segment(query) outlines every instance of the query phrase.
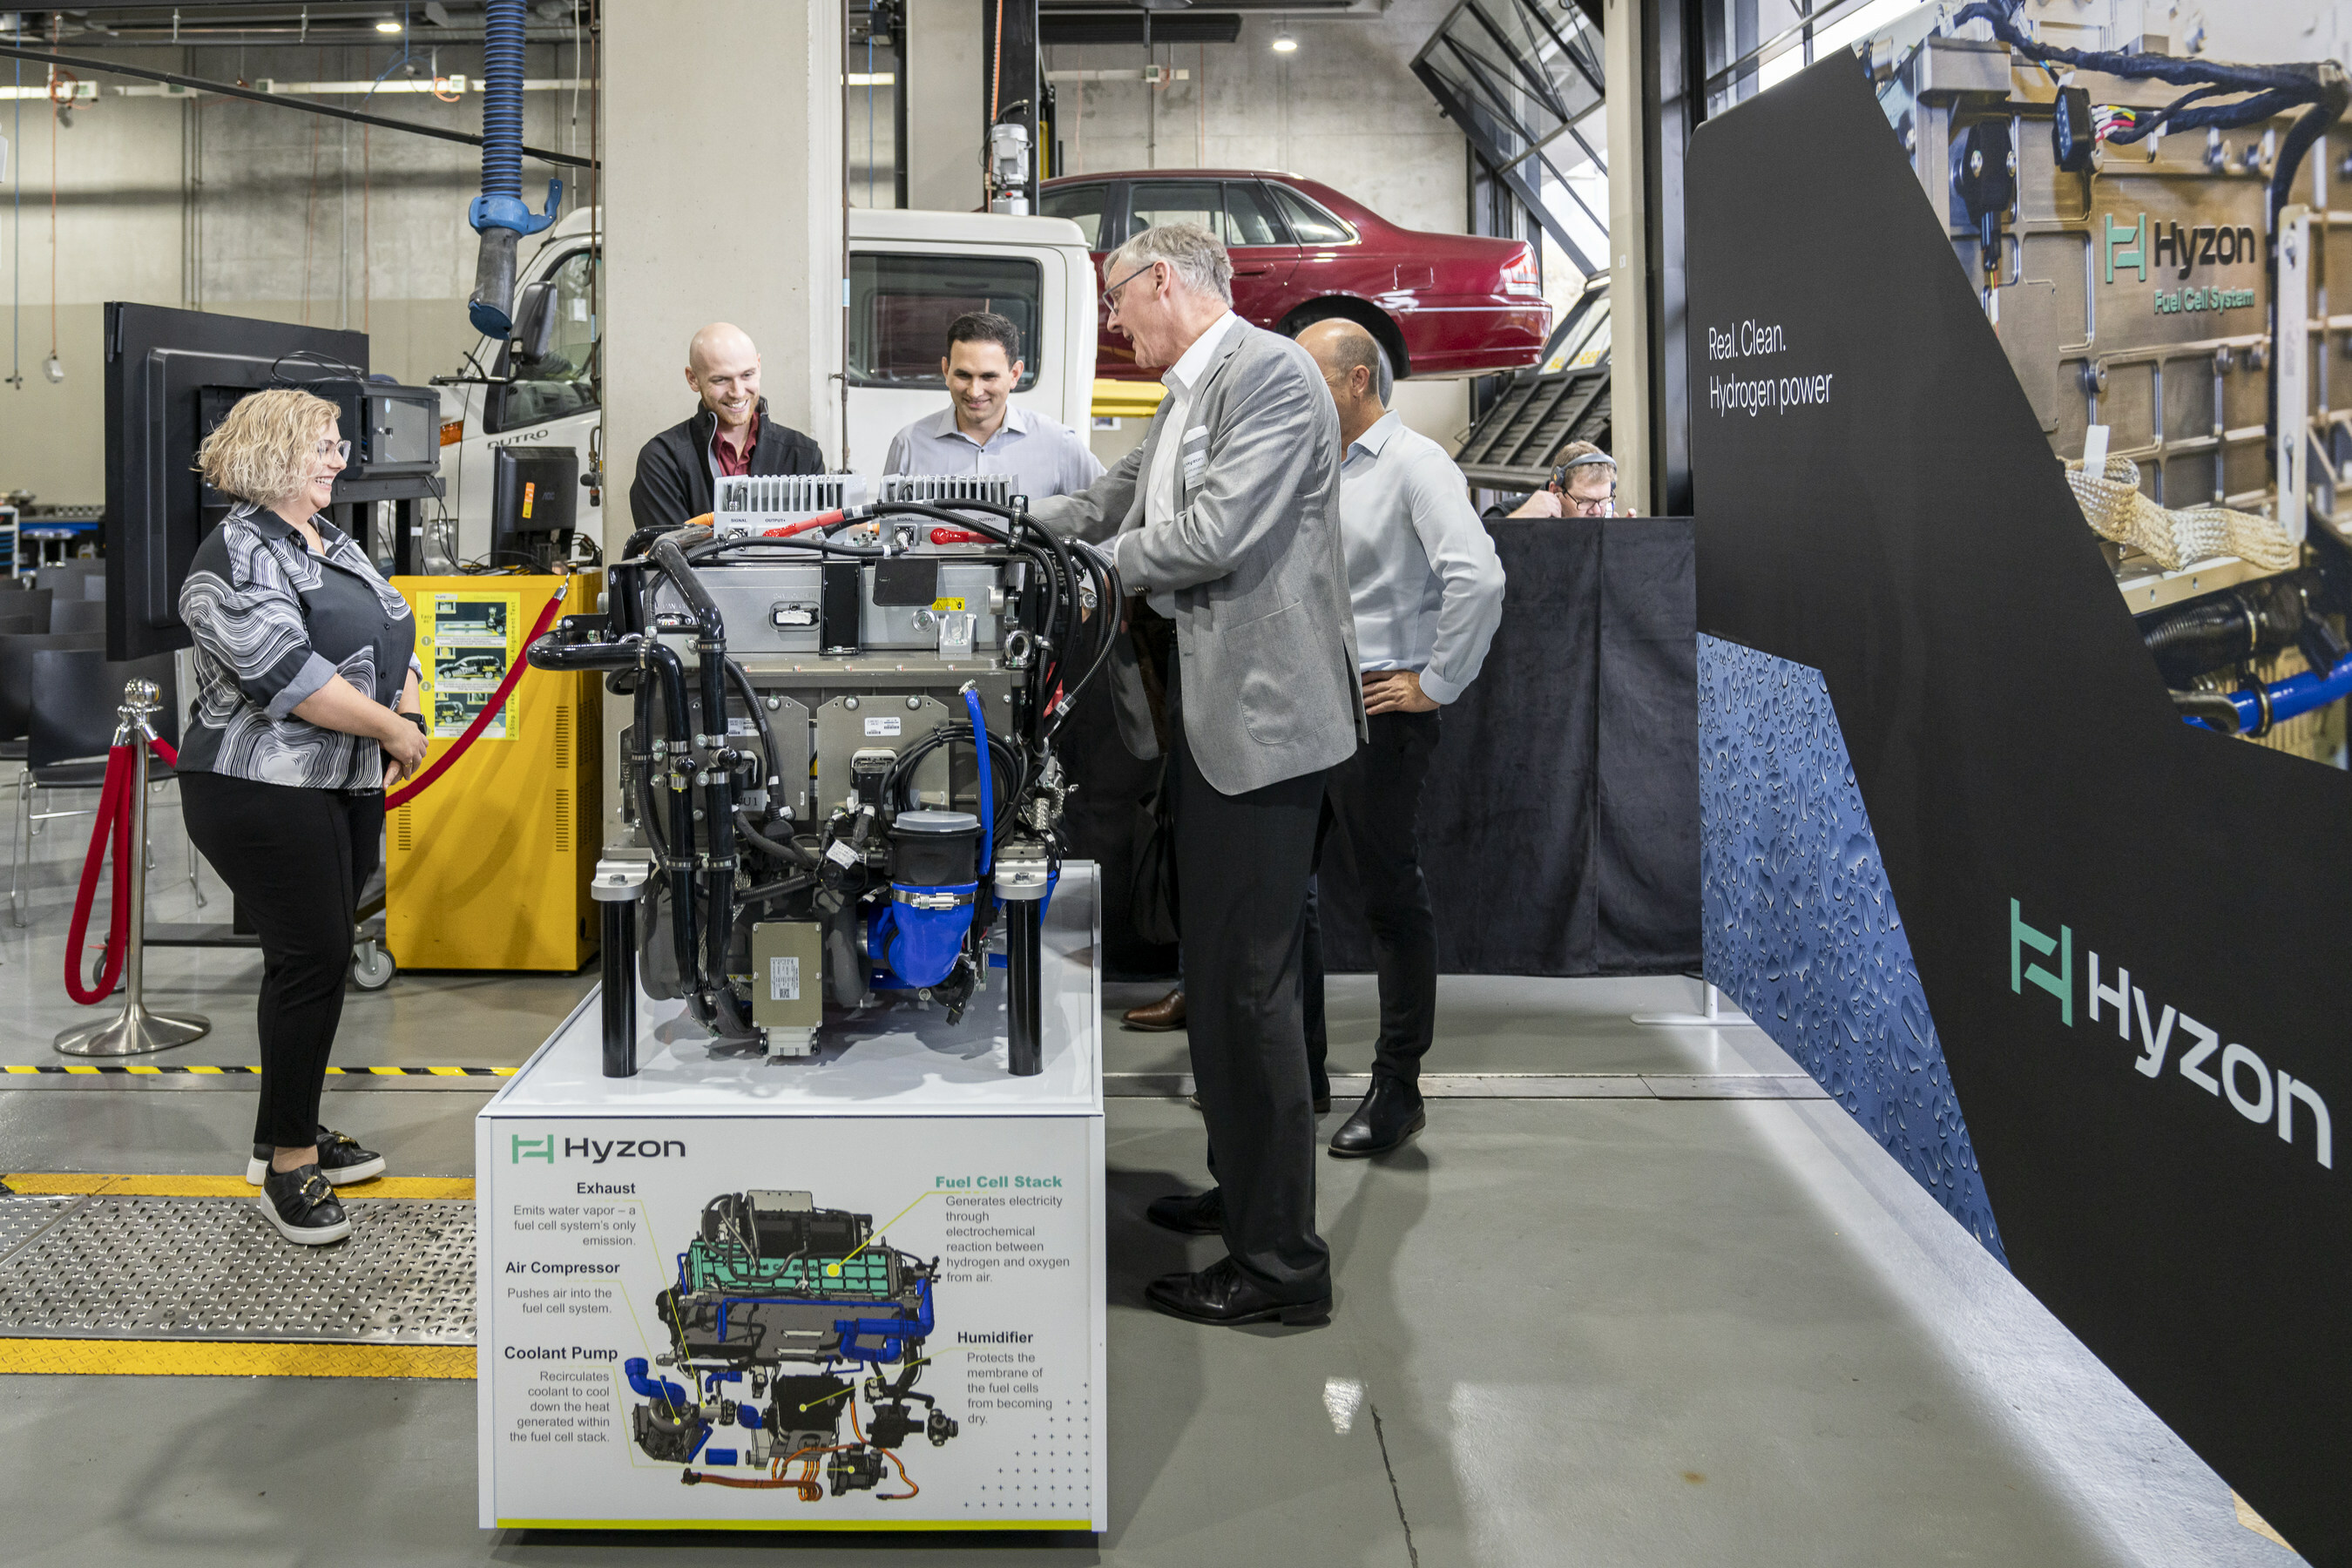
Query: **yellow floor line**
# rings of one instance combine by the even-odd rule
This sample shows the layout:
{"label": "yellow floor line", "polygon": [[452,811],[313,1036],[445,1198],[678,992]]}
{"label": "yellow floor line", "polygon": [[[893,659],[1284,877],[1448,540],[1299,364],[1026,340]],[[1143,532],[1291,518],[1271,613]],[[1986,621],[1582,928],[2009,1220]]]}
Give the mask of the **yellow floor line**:
{"label": "yellow floor line", "polygon": [[[28,1195],[68,1195],[252,1197],[257,1191],[238,1175],[7,1173],[0,1177],[14,1193]],[[471,1201],[475,1197],[476,1181],[467,1178],[383,1177],[338,1188],[338,1195],[353,1199],[429,1199]]]}
{"label": "yellow floor line", "polygon": [[476,1376],[476,1350],[467,1346],[131,1341],[78,1339],[0,1338],[0,1374],[187,1376],[374,1377],[471,1380]]}

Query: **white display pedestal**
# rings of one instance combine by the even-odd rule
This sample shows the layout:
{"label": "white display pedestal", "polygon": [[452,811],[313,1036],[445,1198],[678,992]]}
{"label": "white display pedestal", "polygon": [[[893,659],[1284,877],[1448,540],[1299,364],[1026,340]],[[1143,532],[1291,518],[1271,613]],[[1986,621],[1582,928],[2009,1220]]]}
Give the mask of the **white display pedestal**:
{"label": "white display pedestal", "polygon": [[[1020,1079],[1007,1075],[1003,969],[953,1028],[939,1008],[895,1007],[824,1026],[814,1058],[769,1062],[754,1048],[718,1051],[676,1005],[639,997],[639,1074],[621,1080],[601,1076],[600,998],[592,993],[477,1118],[479,1521],[483,1527],[879,1531],[1107,1530],[1105,1207],[1098,900],[1092,866],[1066,866],[1043,930],[1043,1073]],[[799,1205],[866,1217],[871,1236],[849,1274],[895,1289],[936,1259],[922,1349],[873,1359],[791,1363],[758,1399],[750,1374],[709,1384],[662,1363],[677,1331],[728,1342],[885,1345],[875,1305],[839,1301],[824,1250],[763,1267],[814,1270],[804,1289],[733,1298],[733,1316],[698,1320],[666,1299],[687,1272],[755,1256],[719,1208],[705,1231],[713,1200],[747,1193],[779,1216]],[[891,1431],[867,1381],[921,1356],[918,1389],[958,1430],[939,1443],[919,1424],[881,1453],[860,1443]],[[635,1433],[685,1402],[744,1401],[751,1420],[705,1418],[690,1460],[649,1458]],[[826,1467],[863,1462],[884,1479],[836,1492]],[[845,1457],[792,1429],[836,1420]]]}

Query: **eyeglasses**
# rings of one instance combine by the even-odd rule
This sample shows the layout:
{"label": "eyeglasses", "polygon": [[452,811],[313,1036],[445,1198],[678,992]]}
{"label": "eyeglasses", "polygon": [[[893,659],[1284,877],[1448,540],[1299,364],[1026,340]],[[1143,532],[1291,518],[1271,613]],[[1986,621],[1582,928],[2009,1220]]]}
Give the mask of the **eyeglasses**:
{"label": "eyeglasses", "polygon": [[1105,289],[1100,298],[1105,312],[1115,312],[1118,308],[1118,296],[1126,284],[1150,271],[1160,264],[1155,261],[1135,269]]}
{"label": "eyeglasses", "polygon": [[346,439],[339,441],[320,440],[315,447],[315,455],[320,458],[334,456],[348,463],[352,447],[352,441]]}
{"label": "eyeglasses", "polygon": [[1612,486],[1607,494],[1596,497],[1584,497],[1570,492],[1563,497],[1565,508],[1575,515],[1589,517],[1604,517],[1613,515],[1613,500],[1616,489]]}

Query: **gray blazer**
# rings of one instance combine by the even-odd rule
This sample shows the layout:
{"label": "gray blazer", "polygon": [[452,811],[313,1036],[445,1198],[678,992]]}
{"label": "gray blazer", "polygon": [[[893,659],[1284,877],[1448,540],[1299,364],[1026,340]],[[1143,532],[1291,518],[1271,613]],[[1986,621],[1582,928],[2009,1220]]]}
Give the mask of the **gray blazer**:
{"label": "gray blazer", "polygon": [[[1186,736],[1202,776],[1223,794],[1236,795],[1335,765],[1353,755],[1366,735],[1351,606],[1338,521],[1340,455],[1336,411],[1312,357],[1291,340],[1237,321],[1192,396],[1189,429],[1169,430],[1171,398],[1162,403],[1144,440],[1085,492],[1035,502],[1033,515],[1055,531],[1097,542],[1115,536],[1117,570],[1129,592],[1173,592]],[[1160,752],[1130,638],[1118,637],[1111,660],[1113,689],[1124,743],[1141,759]],[[1181,439],[1176,513],[1171,523],[1147,527],[1145,492],[1153,453],[1162,439]]]}

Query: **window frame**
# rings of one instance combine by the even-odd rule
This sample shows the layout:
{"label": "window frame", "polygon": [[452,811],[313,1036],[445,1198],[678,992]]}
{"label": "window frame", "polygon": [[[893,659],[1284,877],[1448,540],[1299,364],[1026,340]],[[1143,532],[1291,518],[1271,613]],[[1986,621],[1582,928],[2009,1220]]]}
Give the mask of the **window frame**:
{"label": "window frame", "polygon": [[1279,180],[1264,180],[1259,183],[1280,194],[1276,198],[1276,205],[1280,205],[1280,196],[1286,195],[1298,202],[1312,213],[1319,215],[1339,227],[1349,238],[1339,241],[1311,240],[1298,235],[1286,210],[1283,214],[1286,226],[1295,235],[1293,242],[1304,247],[1357,245],[1362,244],[1362,236],[1356,226],[1306,194]]}
{"label": "window frame", "polygon": [[1081,179],[1046,193],[1041,197],[1041,216],[1057,216],[1042,212],[1044,201],[1057,194],[1092,189],[1102,192],[1102,205],[1095,240],[1089,250],[1107,250],[1116,247],[1110,241],[1114,218],[1114,199],[1118,181]]}
{"label": "window frame", "polygon": [[[852,305],[851,331],[855,331],[857,297],[854,288],[859,261],[877,258],[919,263],[990,262],[1027,268],[1034,281],[1034,320],[1026,324],[1023,356],[1024,376],[1012,391],[1016,395],[1035,391],[1046,373],[1039,354],[1040,338],[1045,327],[1048,296],[1046,270],[1036,256],[1019,250],[976,249],[957,251],[898,247],[910,243],[893,240],[851,250],[849,258]],[[844,357],[845,382],[850,388],[884,392],[947,393],[945,377],[936,374],[919,380],[879,380],[859,374],[849,345],[845,343]]]}
{"label": "window frame", "polygon": [[[602,412],[601,378],[583,378],[593,393],[590,401],[581,406],[527,421],[513,421],[507,418],[509,396],[514,382],[512,342],[501,341],[491,370],[498,382],[488,389],[483,406],[483,435],[491,436],[540,426],[559,419]],[[592,268],[602,264],[599,246],[584,242],[567,250],[540,278],[551,281],[581,257],[590,258]],[[589,364],[593,365],[601,355],[603,323],[599,322],[597,334],[592,342]]]}
{"label": "window frame", "polygon": [[1251,178],[1229,178],[1223,181],[1226,221],[1236,227],[1233,214],[1233,192],[1237,187],[1252,187],[1264,214],[1271,219],[1276,237],[1263,242],[1253,242],[1244,247],[1254,248],[1276,246],[1295,246],[1298,244],[1281,203],[1268,188],[1268,183],[1261,179]]}

